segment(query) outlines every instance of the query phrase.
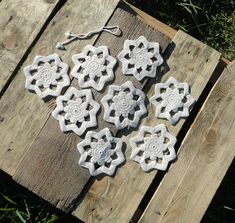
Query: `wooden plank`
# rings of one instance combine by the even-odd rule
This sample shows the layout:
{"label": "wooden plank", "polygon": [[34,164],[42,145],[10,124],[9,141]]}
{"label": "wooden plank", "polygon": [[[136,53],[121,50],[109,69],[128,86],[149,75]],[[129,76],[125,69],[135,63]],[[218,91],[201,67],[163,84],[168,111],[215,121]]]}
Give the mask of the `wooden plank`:
{"label": "wooden plank", "polygon": [[17,65],[27,50],[30,46],[48,17],[59,1],[55,0],[50,1],[48,0],[43,1],[41,0],[30,1],[18,0],[13,1],[3,0],[0,5],[0,34],[0,59],[0,96],[2,93],[2,89],[6,83],[10,78]]}
{"label": "wooden plank", "polygon": [[[0,168],[9,174],[13,175],[18,165],[30,147],[32,143],[49,116],[54,107],[54,99],[46,103],[36,95],[29,92],[24,88],[25,78],[21,68],[0,101],[0,157]],[[82,0],[78,1],[67,1],[50,23],[22,66],[23,67],[32,63],[33,59],[36,55],[47,55],[55,52],[59,54],[65,62],[72,66],[71,56],[81,50],[86,45],[95,43],[95,38],[87,40],[75,42],[68,46],[66,51],[55,50],[56,43],[64,39],[64,33],[69,30],[79,33],[84,33],[102,26],[106,23],[117,4],[118,0],[95,0],[95,4],[93,0]]]}
{"label": "wooden plank", "polygon": [[181,146],[177,162],[172,165],[169,171],[164,178],[148,206],[140,221],[141,223],[158,222],[176,222],[183,223],[185,222],[198,223],[203,216],[235,155],[235,118],[234,114],[235,106],[235,62],[233,62],[223,73],[218,80],[209,95],[201,110],[189,131],[184,141]]}
{"label": "wooden plank", "polygon": [[[90,176],[88,170],[83,168],[78,165],[79,155],[76,146],[81,139],[76,134],[72,133],[65,134],[60,131],[58,122],[51,116],[32,145],[30,150],[20,166],[14,178],[18,182],[31,190],[58,207],[64,210],[69,210],[75,200],[89,180]],[[116,9],[108,24],[109,25],[118,25],[121,29],[123,34],[120,38],[103,32],[95,44],[96,46],[105,45],[109,47],[111,55],[116,57],[123,47],[123,44],[126,38],[135,39],[144,34],[149,41],[156,41],[160,43],[163,53],[170,41],[168,37],[150,27],[128,12],[128,8],[125,8],[125,5],[121,4],[119,8]],[[142,89],[146,82],[139,82],[132,76],[126,76],[122,74],[121,66],[118,66],[115,72],[116,77],[113,83],[119,85],[129,80],[133,82],[135,86]],[[117,131],[113,125],[103,121],[103,108],[98,119],[99,126],[95,130],[99,131],[105,127],[107,127],[115,134]],[[104,92],[100,93],[92,89],[96,101],[100,102],[101,98],[108,92],[108,87]],[[78,88],[77,80],[74,80],[72,85]]]}
{"label": "wooden plank", "polygon": [[[114,222],[130,222],[130,221],[140,202],[153,179],[156,174],[156,170],[149,173],[143,172],[141,168],[134,162],[129,159],[131,149],[129,145],[129,139],[138,132],[133,132],[127,136],[122,137],[123,140],[127,145],[126,153],[127,161],[114,178],[106,177],[102,179],[97,179],[93,184],[84,198],[73,213],[76,216],[86,222]],[[179,81],[188,82],[191,86],[191,92],[194,98],[197,100],[217,65],[221,54],[190,36],[180,31],[179,31],[174,38],[168,53],[170,54],[165,67],[164,75],[161,81],[166,81],[171,75]],[[176,136],[184,123],[182,119],[176,126],[172,126],[166,121],[154,118],[154,105],[149,105],[148,108],[149,113],[147,118],[144,119],[142,123],[145,125],[154,126],[158,124],[163,123],[167,126],[170,132]],[[154,92],[154,86],[151,87],[147,95],[152,96]]]}

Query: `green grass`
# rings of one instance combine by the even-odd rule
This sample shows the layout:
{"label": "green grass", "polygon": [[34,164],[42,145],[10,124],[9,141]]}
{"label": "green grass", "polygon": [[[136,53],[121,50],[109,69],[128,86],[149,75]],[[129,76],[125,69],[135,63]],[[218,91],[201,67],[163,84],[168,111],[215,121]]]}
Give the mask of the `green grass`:
{"label": "green grass", "polygon": [[52,206],[27,190],[20,186],[12,180],[10,176],[7,175],[0,171],[0,222],[3,223],[52,223],[63,222],[70,223],[72,222],[77,223],[81,222],[76,219],[70,215],[64,213],[56,209]]}
{"label": "green grass", "polygon": [[[181,29],[200,40],[221,52],[227,58],[231,60],[235,59],[235,1],[233,0],[176,0],[129,0],[129,2],[140,8],[156,18],[177,30]],[[8,176],[0,172],[0,223],[46,223],[63,222],[68,223],[75,222],[81,222],[74,218],[57,210],[47,203],[18,185]],[[235,193],[235,182],[231,180],[234,176],[234,162],[232,168],[225,179],[223,183],[204,217],[203,222],[207,223],[211,222],[215,223],[230,222],[235,222],[235,213],[234,209]]]}
{"label": "green grass", "polygon": [[129,2],[135,5],[154,17],[167,24],[176,30],[180,29],[186,32],[210,46],[216,49],[222,53],[224,57],[231,60],[235,59],[235,0],[144,0],[129,0]]}

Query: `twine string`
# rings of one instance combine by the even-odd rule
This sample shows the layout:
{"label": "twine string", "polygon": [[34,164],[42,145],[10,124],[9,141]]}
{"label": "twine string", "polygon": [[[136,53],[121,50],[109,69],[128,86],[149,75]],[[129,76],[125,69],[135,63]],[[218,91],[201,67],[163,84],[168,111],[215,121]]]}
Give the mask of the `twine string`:
{"label": "twine string", "polygon": [[99,34],[104,31],[105,32],[107,32],[116,36],[120,36],[121,34],[121,28],[120,30],[119,26],[115,25],[116,26],[107,26],[101,27],[101,28],[97,30],[91,31],[85,34],[76,34],[72,32],[69,31],[65,33],[67,40],[66,40],[62,42],[58,42],[56,46],[56,48],[61,50],[65,50],[65,45],[67,45],[76,40],[81,39],[86,39],[90,38],[95,35],[98,34]]}

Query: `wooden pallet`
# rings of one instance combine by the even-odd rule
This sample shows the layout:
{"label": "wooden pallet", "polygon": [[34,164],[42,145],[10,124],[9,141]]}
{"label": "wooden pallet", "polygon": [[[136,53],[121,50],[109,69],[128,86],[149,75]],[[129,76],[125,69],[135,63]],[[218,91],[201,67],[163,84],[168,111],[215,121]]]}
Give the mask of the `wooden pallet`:
{"label": "wooden pallet", "polygon": [[[12,3],[3,0],[0,4],[0,10],[5,9],[4,13],[0,14],[0,21],[6,21],[0,24],[0,28],[4,34],[0,39],[5,48],[1,53],[0,65],[9,61],[9,66],[0,66],[3,75],[0,79],[1,92],[0,107],[0,168],[13,177],[16,181],[62,210],[70,212],[85,222],[186,222],[199,222],[214,195],[234,156],[234,144],[233,136],[235,129],[233,112],[235,104],[232,100],[235,92],[234,84],[235,66],[234,62],[224,70],[227,65],[227,61],[221,59],[220,53],[181,31],[177,32],[127,3],[121,2],[117,5],[118,0],[95,0],[96,5],[93,0],[67,1],[38,1],[36,5],[41,4],[41,8],[35,15],[31,15],[28,8],[32,7],[30,2],[19,0]],[[146,36],[148,40],[160,42],[165,62],[158,74],[157,80],[150,80],[146,82],[138,82],[132,77],[127,77],[122,74],[119,65],[115,72],[116,76],[114,84],[120,84],[130,79],[139,89],[143,89],[149,97],[153,95],[155,82],[165,81],[171,76],[182,82],[188,82],[191,86],[191,94],[198,101],[187,120],[181,120],[176,126],[172,126],[166,121],[154,118],[154,106],[148,104],[148,116],[142,120],[141,124],[153,126],[163,123],[168,127],[169,131],[177,137],[178,160],[173,163],[165,174],[155,171],[148,173],[143,172],[137,164],[129,159],[130,151],[129,138],[136,134],[139,130],[117,132],[113,125],[102,121],[102,110],[99,116],[99,125],[97,130],[107,127],[121,138],[127,145],[125,153],[127,161],[117,172],[114,177],[90,177],[88,171],[78,166],[79,155],[75,145],[82,139],[73,133],[64,134],[60,130],[57,121],[49,115],[55,106],[55,101],[44,102],[34,94],[30,93],[24,89],[25,79],[21,68],[31,63],[36,54],[45,55],[56,52],[72,67],[71,56],[82,50],[85,45],[92,44],[96,46],[107,45],[115,58],[122,48],[124,40],[128,38],[134,39],[141,35]],[[66,51],[55,50],[55,44],[63,38],[63,33],[69,30],[80,33],[84,33],[106,24],[111,25],[119,25],[123,32],[122,37],[116,37],[104,32],[96,38],[77,42],[68,46]],[[14,18],[16,7],[24,2],[27,18],[18,23],[20,16]],[[24,44],[20,46],[20,50],[14,36],[25,36],[30,34],[30,39],[22,40]],[[108,89],[101,93],[93,92],[98,102]],[[40,15],[40,20],[35,27],[35,20]],[[77,82],[73,80],[72,85],[78,88]]]}

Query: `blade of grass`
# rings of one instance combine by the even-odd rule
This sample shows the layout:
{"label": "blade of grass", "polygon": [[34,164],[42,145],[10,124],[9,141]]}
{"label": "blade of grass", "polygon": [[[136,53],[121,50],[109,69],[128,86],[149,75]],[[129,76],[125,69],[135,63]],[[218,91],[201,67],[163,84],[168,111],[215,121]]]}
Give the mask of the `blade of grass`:
{"label": "blade of grass", "polygon": [[22,216],[18,210],[15,211],[15,212],[18,217],[21,221],[22,223],[26,223],[26,221]]}
{"label": "blade of grass", "polygon": [[17,209],[15,208],[0,208],[0,212],[8,212],[15,211]]}
{"label": "blade of grass", "polygon": [[2,197],[7,201],[12,204],[16,205],[16,204],[11,198],[7,196],[2,194]]}

